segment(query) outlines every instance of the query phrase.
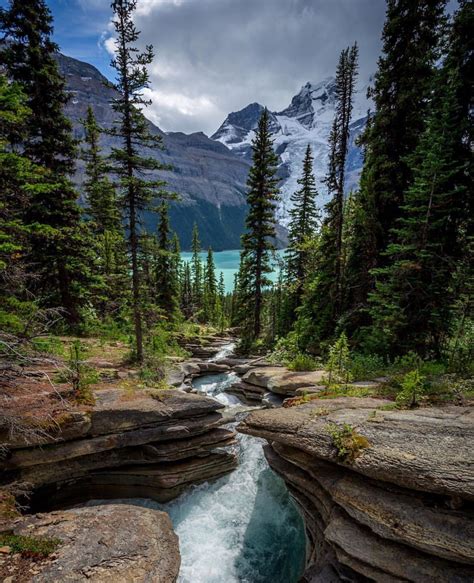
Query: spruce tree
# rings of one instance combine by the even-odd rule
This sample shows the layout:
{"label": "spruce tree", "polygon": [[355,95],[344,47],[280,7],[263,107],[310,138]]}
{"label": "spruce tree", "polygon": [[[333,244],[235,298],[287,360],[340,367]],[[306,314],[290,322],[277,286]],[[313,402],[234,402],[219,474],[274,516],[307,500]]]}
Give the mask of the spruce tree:
{"label": "spruce tree", "polygon": [[255,136],[252,142],[252,156],[253,164],[250,170],[248,181],[247,203],[249,208],[245,223],[246,231],[241,239],[242,243],[241,260],[239,279],[239,298],[241,322],[244,328],[247,339],[252,342],[258,338],[261,332],[262,326],[261,318],[263,306],[263,296],[264,288],[270,284],[267,274],[272,272],[271,261],[271,254],[275,249],[273,241],[275,237],[275,210],[279,195],[277,172],[278,159],[273,149],[273,143],[270,130],[270,120],[268,110],[265,108],[259,121]]}
{"label": "spruce tree", "polygon": [[189,262],[183,260],[180,275],[180,305],[181,311],[186,318],[189,319],[194,315],[193,302],[192,280],[191,271],[191,266]]}
{"label": "spruce tree", "polygon": [[382,35],[383,47],[373,88],[370,93],[375,105],[375,111],[362,137],[362,142],[365,152],[365,160],[356,204],[357,210],[354,229],[356,234],[348,257],[349,315],[352,330],[368,323],[367,299],[374,286],[375,281],[374,268],[384,266],[388,260],[385,250],[393,240],[393,228],[401,214],[404,194],[412,183],[413,175],[408,158],[415,151],[424,128],[434,72],[434,66],[439,56],[439,42],[445,21],[443,14],[446,0],[389,0],[387,4],[386,19]]}
{"label": "spruce tree", "polygon": [[474,71],[473,43],[469,33],[474,22],[473,6],[465,3],[457,13],[450,39],[448,55],[435,78],[434,91],[426,124],[417,148],[409,160],[413,181],[405,194],[400,217],[391,233],[393,242],[389,244],[385,256],[386,266],[375,270],[377,281],[375,291],[371,297],[372,332],[379,348],[392,354],[413,350],[424,356],[440,356],[450,331],[454,305],[458,294],[456,282],[459,270],[464,263],[463,257],[469,246],[469,216],[469,178],[472,174],[472,155],[469,145],[473,143],[469,92],[466,85],[466,73]]}
{"label": "spruce tree", "polygon": [[80,223],[80,211],[76,201],[78,196],[67,176],[74,170],[76,147],[71,131],[72,127],[63,110],[68,98],[65,89],[65,83],[59,72],[55,57],[59,47],[52,41],[52,17],[44,0],[11,0],[8,8],[0,11],[0,22],[5,41],[0,54],[0,60],[9,77],[20,84],[27,97],[27,105],[31,112],[28,122],[28,132],[23,136],[22,145],[24,154],[34,163],[48,170],[44,180],[48,185],[31,193],[28,206],[24,209],[24,222],[37,225],[31,236],[31,250],[30,263],[35,265],[36,274],[34,294],[47,306],[62,307],[70,325],[77,326],[81,318],[80,310],[89,295],[92,275],[89,268],[91,260],[88,232]]}
{"label": "spruce tree", "polygon": [[139,33],[133,22],[133,14],[136,8],[136,0],[115,0],[112,4],[114,15],[113,22],[116,35],[115,45],[116,55],[111,64],[117,73],[117,80],[114,86],[118,93],[112,104],[113,109],[118,115],[118,121],[109,134],[121,140],[121,147],[113,148],[111,158],[114,173],[120,178],[120,199],[127,224],[132,276],[132,297],[137,361],[142,362],[144,357],[143,344],[143,328],[139,260],[140,218],[143,211],[150,208],[150,203],[156,196],[164,196],[163,188],[164,182],[150,177],[149,172],[164,168],[154,157],[141,155],[142,149],[162,148],[162,140],[160,135],[150,133],[150,127],[140,108],[151,104],[143,96],[143,90],[149,86],[149,76],[146,68],[153,60],[153,47],[147,46],[144,52],[139,52],[135,45],[139,37]]}
{"label": "spruce tree", "polygon": [[205,317],[208,322],[214,322],[216,317],[217,285],[215,270],[215,266],[212,249],[213,248],[209,247],[204,272],[204,295]]}
{"label": "spruce tree", "polygon": [[165,313],[168,319],[172,320],[175,318],[178,307],[178,302],[176,284],[176,280],[174,272],[175,268],[175,261],[170,246],[169,233],[170,235],[168,208],[167,202],[162,202],[159,209],[160,220],[159,221],[157,243],[158,243],[156,263],[155,262],[156,284],[156,290],[155,299],[156,303]]}
{"label": "spruce tree", "polygon": [[191,248],[192,252],[191,266],[192,282],[192,296],[193,310],[195,313],[202,309],[203,305],[203,267],[200,255],[201,251],[201,246],[197,224],[195,223],[193,227]]}
{"label": "spruce tree", "polygon": [[295,310],[299,307],[303,290],[306,282],[308,258],[308,241],[315,235],[318,225],[319,214],[316,202],[317,191],[313,168],[313,159],[311,147],[308,143],[303,164],[303,172],[297,183],[302,187],[291,196],[292,207],[289,212],[290,219],[289,226],[288,246],[285,253],[287,282],[289,290],[289,312],[288,316],[291,323],[294,319]]}
{"label": "spruce tree", "polygon": [[326,207],[326,215],[323,222],[317,250],[315,279],[308,290],[302,315],[305,321],[305,342],[315,344],[330,339],[334,333],[343,309],[344,287],[344,252],[343,247],[345,170],[350,130],[350,125],[353,103],[353,96],[357,71],[358,50],[356,45],[341,52],[336,75],[336,111],[330,138],[330,155],[327,175],[325,180],[329,193],[332,197]]}

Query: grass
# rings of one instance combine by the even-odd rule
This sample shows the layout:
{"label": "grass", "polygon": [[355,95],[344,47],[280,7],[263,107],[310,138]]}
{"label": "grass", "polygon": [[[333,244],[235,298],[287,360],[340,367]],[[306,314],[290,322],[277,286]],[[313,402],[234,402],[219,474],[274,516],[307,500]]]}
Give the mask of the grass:
{"label": "grass", "polygon": [[10,547],[12,553],[19,553],[23,557],[38,559],[47,557],[53,553],[60,545],[62,541],[56,538],[49,539],[49,538],[9,534],[5,535],[0,535],[0,546],[5,546]]}

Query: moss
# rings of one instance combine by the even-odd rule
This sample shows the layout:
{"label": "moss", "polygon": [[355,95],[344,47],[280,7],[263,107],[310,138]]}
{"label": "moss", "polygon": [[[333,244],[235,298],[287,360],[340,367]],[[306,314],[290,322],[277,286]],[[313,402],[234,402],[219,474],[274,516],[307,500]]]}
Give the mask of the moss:
{"label": "moss", "polygon": [[9,547],[13,553],[20,553],[23,557],[34,558],[44,558],[50,555],[58,548],[62,541],[59,539],[52,539],[41,537],[37,537],[18,535],[9,534],[5,535],[0,535],[0,546],[5,546]]}
{"label": "moss", "polygon": [[353,462],[361,453],[362,450],[370,446],[370,444],[367,438],[357,433],[353,427],[346,423],[341,426],[332,423],[327,426],[327,430],[333,441],[333,443],[337,450],[337,457],[342,461],[349,463]]}

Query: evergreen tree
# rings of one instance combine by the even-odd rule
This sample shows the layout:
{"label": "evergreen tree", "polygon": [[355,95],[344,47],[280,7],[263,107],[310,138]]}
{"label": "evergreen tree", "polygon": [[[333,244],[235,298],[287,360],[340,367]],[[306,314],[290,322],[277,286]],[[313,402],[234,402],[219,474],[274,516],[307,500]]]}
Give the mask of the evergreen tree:
{"label": "evergreen tree", "polygon": [[183,260],[180,276],[180,307],[182,312],[187,319],[189,319],[194,315],[193,302],[192,280],[191,273],[191,266],[189,262]]}
{"label": "evergreen tree", "polygon": [[114,187],[107,174],[107,164],[102,156],[99,143],[101,130],[94,115],[93,108],[89,106],[87,112],[87,118],[83,121],[84,133],[84,143],[87,147],[82,149],[82,157],[85,162],[85,178],[83,186],[87,199],[87,212],[93,222],[93,228],[96,233],[102,234],[106,231],[117,232],[122,230],[119,208]]}
{"label": "evergreen tree", "polygon": [[434,66],[439,56],[438,47],[445,20],[443,16],[445,0],[388,0],[386,18],[382,36],[383,52],[379,61],[373,89],[370,93],[375,105],[375,112],[361,139],[365,150],[365,161],[357,198],[354,230],[356,234],[348,260],[349,306],[351,327],[355,329],[367,324],[367,299],[374,286],[375,276],[372,270],[376,267],[382,267],[389,259],[384,253],[393,238],[393,228],[400,216],[403,203],[403,196],[412,182],[413,177],[408,158],[415,150],[424,127],[434,71]]}
{"label": "evergreen tree", "polygon": [[20,84],[27,97],[27,105],[31,112],[28,122],[28,130],[21,141],[24,153],[33,163],[45,168],[48,172],[44,179],[49,184],[32,192],[24,214],[24,222],[37,225],[32,233],[30,262],[35,265],[36,272],[34,293],[48,306],[61,306],[70,324],[77,327],[81,318],[80,310],[89,295],[92,275],[89,268],[91,260],[89,232],[80,223],[80,211],[76,201],[78,197],[67,175],[74,170],[76,149],[71,130],[71,124],[62,110],[68,99],[65,89],[65,83],[59,72],[55,59],[58,48],[52,41],[52,17],[44,0],[11,0],[8,8],[0,11],[0,23],[6,42],[1,49],[0,60],[10,78]]}
{"label": "evergreen tree", "polygon": [[259,121],[255,137],[252,142],[253,164],[249,172],[247,200],[249,208],[246,220],[246,231],[242,238],[241,261],[239,279],[239,287],[240,321],[244,328],[247,339],[251,342],[257,339],[261,332],[261,317],[263,305],[263,290],[270,283],[266,275],[272,271],[270,259],[271,252],[275,249],[272,240],[275,236],[275,209],[279,194],[277,172],[278,159],[273,149],[273,142],[271,138],[269,112],[265,108]]}
{"label": "evergreen tree", "polygon": [[195,223],[193,228],[191,249],[192,251],[191,270],[192,278],[192,295],[193,311],[197,312],[202,309],[203,303],[203,267],[200,255],[201,251],[201,246],[197,224]]}
{"label": "evergreen tree", "polygon": [[155,299],[156,303],[165,313],[170,320],[175,318],[178,307],[178,302],[176,285],[175,270],[175,260],[173,254],[170,249],[169,233],[170,231],[169,226],[168,203],[162,202],[159,209],[160,220],[159,222],[157,244],[158,242],[157,256],[155,268],[156,278],[156,290]]}
{"label": "evergreen tree", "polygon": [[205,265],[204,282],[204,295],[205,315],[207,322],[214,322],[216,317],[215,310],[216,310],[217,294],[217,282],[215,272],[215,266],[212,249],[210,246],[208,249],[207,260]]}
{"label": "evergreen tree", "polygon": [[143,331],[139,258],[139,225],[141,213],[146,209],[150,209],[149,204],[155,196],[164,196],[163,188],[164,183],[149,176],[148,171],[163,169],[162,165],[154,158],[141,155],[142,148],[162,148],[162,140],[160,135],[150,133],[150,128],[140,108],[151,104],[143,96],[143,90],[149,86],[149,76],[146,68],[153,60],[153,48],[149,45],[141,54],[135,46],[140,35],[133,22],[133,14],[136,8],[136,0],[115,0],[112,4],[114,15],[113,23],[116,34],[116,56],[111,63],[117,74],[117,80],[114,86],[118,93],[118,97],[114,99],[112,106],[120,119],[110,133],[121,140],[122,144],[121,148],[113,148],[111,158],[113,169],[120,181],[120,198],[127,223],[132,275],[132,294],[137,362],[143,362]]}
{"label": "evergreen tree", "polygon": [[469,178],[472,174],[472,116],[469,93],[466,89],[466,73],[474,71],[473,42],[469,34],[474,23],[474,8],[464,2],[457,15],[451,36],[450,49],[443,66],[437,74],[428,118],[417,148],[410,159],[413,182],[404,195],[402,214],[392,231],[393,242],[388,246],[385,261],[388,265],[375,271],[377,282],[375,291],[371,297],[372,303],[373,335],[382,349],[392,353],[403,353],[413,350],[422,355],[440,356],[450,330],[454,304],[457,298],[456,279],[460,266],[464,264],[463,256],[469,245],[468,235],[471,230],[469,223]]}
{"label": "evergreen tree", "polygon": [[315,179],[313,171],[313,158],[310,145],[308,144],[304,160],[302,176],[298,180],[298,184],[302,187],[290,197],[293,205],[289,212],[290,219],[289,226],[288,246],[285,254],[287,283],[290,290],[288,301],[288,318],[290,323],[294,320],[295,310],[299,307],[302,294],[306,281],[308,258],[308,242],[314,235],[317,229],[319,216],[316,200],[317,193]]}
{"label": "evergreen tree", "polygon": [[345,171],[355,82],[357,73],[357,63],[358,53],[357,44],[341,52],[336,75],[336,111],[330,138],[330,155],[328,171],[325,181],[332,198],[326,206],[326,215],[323,222],[317,253],[316,277],[308,291],[302,315],[305,321],[305,342],[316,343],[327,340],[333,335],[343,308],[344,283],[343,242],[344,220],[344,197]]}

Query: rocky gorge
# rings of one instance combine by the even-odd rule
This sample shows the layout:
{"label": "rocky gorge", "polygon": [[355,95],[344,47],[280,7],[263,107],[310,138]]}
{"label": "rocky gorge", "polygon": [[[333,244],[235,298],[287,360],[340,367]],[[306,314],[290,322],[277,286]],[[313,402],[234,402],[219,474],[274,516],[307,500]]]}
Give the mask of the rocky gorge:
{"label": "rocky gorge", "polygon": [[[357,581],[469,582],[474,578],[474,474],[471,447],[474,430],[473,411],[469,404],[402,410],[393,409],[393,401],[377,396],[326,396],[323,371],[295,372],[260,359],[235,358],[232,339],[226,336],[185,345],[192,358],[172,364],[167,380],[174,388],[159,391],[135,390],[131,393],[113,385],[95,391],[96,405],[86,410],[69,411],[49,435],[29,444],[9,438],[8,454],[2,461],[2,489],[4,502],[11,492],[21,504],[28,504],[32,514],[6,517],[0,535],[52,537],[62,541],[49,560],[38,561],[25,579],[8,579],[9,571],[0,571],[6,581],[181,581],[186,582],[244,581],[318,582]],[[379,387],[384,378],[348,386],[348,391]],[[0,569],[12,564],[11,554],[0,554]],[[296,502],[305,524],[298,516],[287,491]],[[25,569],[17,552],[13,564]]]}

